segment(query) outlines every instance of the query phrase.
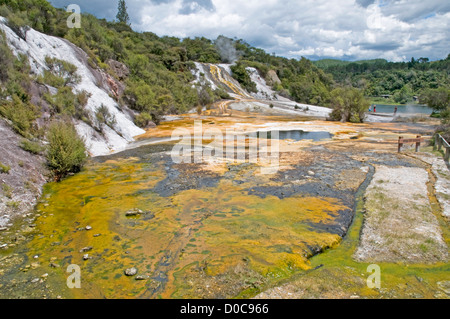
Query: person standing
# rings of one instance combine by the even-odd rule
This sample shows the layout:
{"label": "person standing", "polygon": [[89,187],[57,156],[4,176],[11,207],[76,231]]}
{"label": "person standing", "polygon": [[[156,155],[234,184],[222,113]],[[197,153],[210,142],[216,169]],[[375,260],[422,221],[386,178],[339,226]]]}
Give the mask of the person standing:
{"label": "person standing", "polygon": [[395,106],[394,111],[394,115],[396,115],[397,111],[397,106]]}
{"label": "person standing", "polygon": [[374,105],[374,113],[376,113],[376,105]]}

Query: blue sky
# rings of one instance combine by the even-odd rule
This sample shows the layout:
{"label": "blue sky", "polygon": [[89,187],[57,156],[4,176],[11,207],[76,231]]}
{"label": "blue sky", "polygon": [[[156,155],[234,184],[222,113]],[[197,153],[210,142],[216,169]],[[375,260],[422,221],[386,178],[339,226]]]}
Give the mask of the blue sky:
{"label": "blue sky", "polygon": [[[167,35],[182,38],[200,36],[214,39],[221,35],[243,39],[252,45],[289,58],[299,58],[303,56],[312,59],[333,58],[351,60],[382,58],[392,61],[406,61],[412,58],[427,57],[433,60],[445,58],[450,52],[450,1],[444,0],[262,0],[126,0],[133,29],[137,31],[152,31],[160,36]],[[80,5],[82,12],[87,12],[108,20],[113,20],[117,12],[117,0],[49,0],[55,7],[63,7],[73,3]]]}

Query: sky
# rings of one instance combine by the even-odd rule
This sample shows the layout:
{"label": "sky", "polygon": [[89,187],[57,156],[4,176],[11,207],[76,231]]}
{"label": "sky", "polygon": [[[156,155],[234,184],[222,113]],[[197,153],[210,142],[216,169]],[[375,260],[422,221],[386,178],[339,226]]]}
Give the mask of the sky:
{"label": "sky", "polygon": [[[431,60],[444,59],[450,52],[450,1],[446,0],[126,0],[132,28],[136,31],[149,31],[161,36],[175,36],[181,38],[202,36],[214,40],[220,35],[241,39],[253,46],[277,55],[297,59],[303,56],[312,60],[328,58],[347,60],[356,60],[382,58],[392,61],[408,61],[413,58],[427,57]],[[54,6],[62,8],[70,4],[78,4],[83,12],[88,12],[100,18],[115,20],[118,0],[49,0]]]}

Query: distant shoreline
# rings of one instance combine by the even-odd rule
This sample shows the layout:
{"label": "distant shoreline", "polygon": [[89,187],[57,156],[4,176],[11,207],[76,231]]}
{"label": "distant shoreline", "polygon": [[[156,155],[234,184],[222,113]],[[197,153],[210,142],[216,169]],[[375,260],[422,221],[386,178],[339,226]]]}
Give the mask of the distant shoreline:
{"label": "distant shoreline", "polygon": [[368,98],[368,99],[372,106],[374,104],[390,105],[394,106],[397,105],[401,106],[400,105],[404,106],[409,105],[426,106],[427,108],[427,105],[418,103],[419,102],[412,101],[404,104],[398,103],[393,102],[388,99],[384,100],[380,99]]}

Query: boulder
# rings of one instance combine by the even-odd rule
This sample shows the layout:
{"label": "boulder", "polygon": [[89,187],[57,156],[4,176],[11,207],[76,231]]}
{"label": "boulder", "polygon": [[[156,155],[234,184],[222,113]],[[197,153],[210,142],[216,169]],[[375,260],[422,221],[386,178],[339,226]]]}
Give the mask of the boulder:
{"label": "boulder", "polygon": [[115,60],[109,59],[106,62],[106,63],[112,70],[117,76],[119,79],[120,80],[124,80],[129,76],[130,72],[127,66],[124,64]]}
{"label": "boulder", "polygon": [[276,84],[281,84],[281,81],[277,75],[276,71],[272,70],[271,70],[267,73],[266,77],[266,81],[268,85],[273,86]]}
{"label": "boulder", "polygon": [[145,213],[141,210],[137,208],[133,208],[135,209],[130,210],[125,213],[125,216],[137,216]]}
{"label": "boulder", "polygon": [[131,267],[133,268],[126,269],[124,272],[126,276],[133,276],[137,274],[137,269],[135,267]]}

